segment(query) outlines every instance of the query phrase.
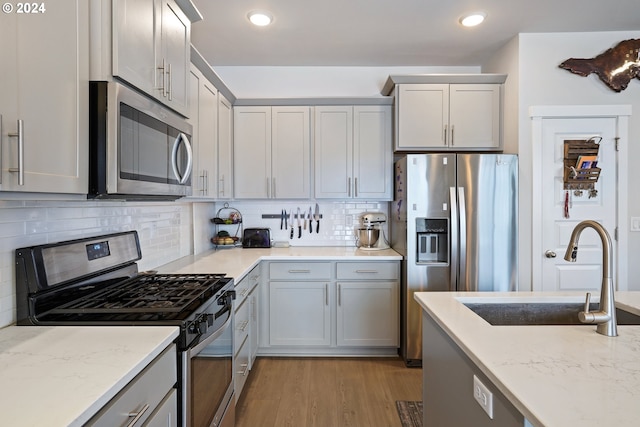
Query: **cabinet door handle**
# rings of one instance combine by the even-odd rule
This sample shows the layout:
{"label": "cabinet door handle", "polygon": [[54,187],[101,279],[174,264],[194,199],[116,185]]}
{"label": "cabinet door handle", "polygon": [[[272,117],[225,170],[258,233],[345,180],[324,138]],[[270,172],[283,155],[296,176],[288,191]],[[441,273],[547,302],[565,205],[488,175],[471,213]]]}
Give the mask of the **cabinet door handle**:
{"label": "cabinet door handle", "polygon": [[162,60],[162,65],[157,67],[158,70],[161,70],[161,86],[157,87],[156,88],[156,89],[161,91],[163,97],[167,97],[166,87],[165,82],[166,84],[166,61],[164,57]]}
{"label": "cabinet door handle", "polygon": [[351,197],[351,177],[348,177],[348,197]]}
{"label": "cabinet door handle", "polygon": [[140,411],[136,412],[130,412],[128,415],[129,418],[133,418],[127,425],[127,427],[131,427],[135,425],[149,408],[149,404],[145,404]]}
{"label": "cabinet door handle", "polygon": [[356,273],[363,274],[376,274],[379,272],[376,270],[355,270]]}
{"label": "cabinet door handle", "polygon": [[448,125],[444,125],[444,143],[445,147],[447,145],[448,129]]}
{"label": "cabinet door handle", "polygon": [[354,197],[358,197],[358,179],[356,176],[354,179]]}
{"label": "cabinet door handle", "polygon": [[245,332],[248,325],[249,325],[249,321],[247,319],[245,322],[244,320],[240,326],[239,324],[238,330],[242,331],[240,332]]}
{"label": "cabinet door handle", "polygon": [[325,305],[329,306],[329,301],[328,288],[328,284],[325,284]]}
{"label": "cabinet door handle", "polygon": [[338,284],[338,306],[341,306],[341,286],[342,285]]}
{"label": "cabinet door handle", "polygon": [[24,135],[23,120],[17,120],[17,132],[8,134],[9,137],[18,137],[18,168],[9,168],[9,172],[18,173],[18,185],[23,187],[24,183]]}
{"label": "cabinet door handle", "polygon": [[451,128],[451,144],[453,147],[454,143],[454,126],[452,123]]}
{"label": "cabinet door handle", "polygon": [[168,80],[168,85],[167,83],[168,88],[167,93],[168,91],[168,97],[169,101],[172,101],[172,65],[170,62],[168,65],[168,74],[167,72]]}
{"label": "cabinet door handle", "polygon": [[310,270],[288,270],[289,273],[310,273]]}
{"label": "cabinet door handle", "polygon": [[243,363],[239,365],[243,368],[243,370],[236,372],[241,375],[246,376],[248,372],[248,363]]}

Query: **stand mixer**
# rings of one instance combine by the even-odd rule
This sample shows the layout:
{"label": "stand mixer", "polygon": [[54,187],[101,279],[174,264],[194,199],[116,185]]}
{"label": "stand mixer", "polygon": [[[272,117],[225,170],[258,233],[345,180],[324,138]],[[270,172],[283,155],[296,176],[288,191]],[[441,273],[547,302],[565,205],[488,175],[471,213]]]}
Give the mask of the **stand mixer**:
{"label": "stand mixer", "polygon": [[361,250],[381,250],[389,248],[389,244],[384,234],[382,226],[387,220],[386,214],[379,212],[365,212],[360,217],[360,223],[363,225],[356,230],[356,235],[357,239],[356,244]]}

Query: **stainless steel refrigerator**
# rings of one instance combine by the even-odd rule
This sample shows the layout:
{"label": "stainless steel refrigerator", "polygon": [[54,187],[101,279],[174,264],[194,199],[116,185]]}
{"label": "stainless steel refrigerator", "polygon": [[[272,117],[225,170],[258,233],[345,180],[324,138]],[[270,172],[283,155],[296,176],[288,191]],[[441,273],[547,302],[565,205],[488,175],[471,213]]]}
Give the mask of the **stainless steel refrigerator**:
{"label": "stainless steel refrigerator", "polygon": [[500,154],[451,154],[412,154],[398,160],[395,165],[395,196],[391,211],[390,231],[392,247],[403,256],[401,306],[401,354],[408,366],[422,366],[422,350],[421,308],[414,299],[414,292],[431,291],[514,291],[517,283],[517,203],[518,171],[517,156]]}

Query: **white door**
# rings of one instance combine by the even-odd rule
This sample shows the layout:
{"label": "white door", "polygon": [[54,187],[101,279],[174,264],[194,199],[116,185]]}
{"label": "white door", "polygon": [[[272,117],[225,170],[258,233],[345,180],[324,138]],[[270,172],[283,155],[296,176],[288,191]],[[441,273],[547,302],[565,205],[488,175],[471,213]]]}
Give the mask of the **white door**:
{"label": "white door", "polygon": [[[537,261],[541,264],[540,282],[537,290],[534,280],[534,290],[553,291],[600,290],[602,277],[602,245],[598,236],[593,229],[585,229],[580,237],[577,262],[571,263],[564,260],[564,255],[572,230],[580,221],[588,219],[601,223],[611,236],[615,260],[617,256],[618,248],[615,238],[617,223],[617,154],[616,149],[617,117],[586,117],[584,118],[542,118],[541,127],[540,187],[541,200],[533,200],[534,205],[539,201],[541,213],[540,219],[533,217],[533,234],[539,233],[541,237],[541,248],[533,253],[534,278]],[[592,137],[601,137],[598,159],[598,167],[602,170],[596,186],[597,196],[587,191],[565,190],[563,180],[564,160],[564,141],[569,140],[586,140]]]}

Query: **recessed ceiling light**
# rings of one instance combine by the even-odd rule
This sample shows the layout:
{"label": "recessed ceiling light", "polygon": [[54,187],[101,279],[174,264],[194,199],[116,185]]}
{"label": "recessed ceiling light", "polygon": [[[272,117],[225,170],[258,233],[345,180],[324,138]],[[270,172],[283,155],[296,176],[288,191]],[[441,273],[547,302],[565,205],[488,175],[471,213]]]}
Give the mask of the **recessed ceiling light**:
{"label": "recessed ceiling light", "polygon": [[487,15],[483,12],[476,12],[471,14],[461,17],[459,21],[463,26],[467,27],[471,27],[476,26],[482,23],[485,19]]}
{"label": "recessed ceiling light", "polygon": [[265,26],[270,25],[273,19],[272,15],[267,12],[263,11],[251,11],[247,16],[250,22],[257,26]]}

